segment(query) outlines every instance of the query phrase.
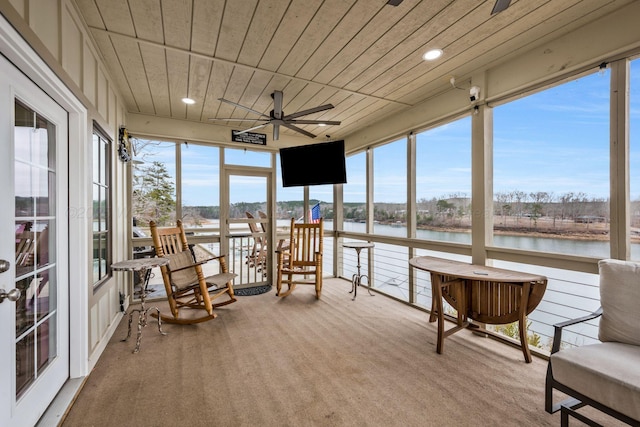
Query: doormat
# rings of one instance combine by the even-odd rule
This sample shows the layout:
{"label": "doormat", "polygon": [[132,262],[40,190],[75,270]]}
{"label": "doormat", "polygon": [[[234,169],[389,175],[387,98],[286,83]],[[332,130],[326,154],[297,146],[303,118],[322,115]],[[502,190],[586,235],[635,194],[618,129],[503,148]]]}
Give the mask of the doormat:
{"label": "doormat", "polygon": [[271,285],[264,285],[262,286],[250,287],[239,289],[234,289],[234,294],[237,296],[249,296],[262,294],[270,291],[272,287]]}

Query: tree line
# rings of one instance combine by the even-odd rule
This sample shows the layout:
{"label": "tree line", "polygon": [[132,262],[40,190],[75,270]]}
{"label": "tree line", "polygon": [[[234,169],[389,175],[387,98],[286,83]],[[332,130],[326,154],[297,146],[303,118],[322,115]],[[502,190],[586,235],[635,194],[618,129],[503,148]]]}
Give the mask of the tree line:
{"label": "tree line", "polygon": [[[583,192],[568,192],[556,195],[549,192],[529,192],[514,190],[496,193],[494,199],[494,217],[504,217],[527,218],[535,223],[539,218],[546,217],[556,221],[571,220],[575,222],[609,222],[609,199],[592,197]],[[174,223],[176,206],[175,195],[175,185],[163,162],[154,161],[147,166],[136,168],[133,178],[133,215],[141,225],[147,225],[152,218],[160,225]],[[417,214],[417,225],[455,225],[471,215],[471,198],[463,193],[453,193],[445,196],[419,199],[416,204]],[[374,203],[374,220],[383,223],[406,222],[406,203]],[[184,206],[183,211],[183,219],[191,224],[200,225],[203,220],[220,219],[220,206]],[[299,218],[305,215],[303,200],[281,201],[276,203],[276,217],[280,219]],[[246,211],[256,215],[258,211],[266,212],[266,202],[241,202],[230,205],[230,216],[236,218],[244,217]],[[343,207],[344,218],[349,221],[364,221],[366,217],[365,202],[344,202]],[[326,219],[333,219],[333,204],[311,199],[308,206],[321,202],[321,215]]]}

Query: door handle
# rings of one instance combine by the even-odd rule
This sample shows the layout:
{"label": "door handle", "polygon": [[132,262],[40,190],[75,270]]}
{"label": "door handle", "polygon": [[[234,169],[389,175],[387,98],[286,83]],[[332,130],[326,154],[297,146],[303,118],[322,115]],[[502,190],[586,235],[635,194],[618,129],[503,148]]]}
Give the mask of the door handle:
{"label": "door handle", "polygon": [[4,289],[0,289],[0,303],[2,303],[3,302],[5,298],[10,300],[11,301],[15,302],[19,299],[21,295],[21,291],[15,288],[6,293]]}
{"label": "door handle", "polygon": [[0,260],[0,273],[6,272],[10,267],[10,262],[6,260]]}

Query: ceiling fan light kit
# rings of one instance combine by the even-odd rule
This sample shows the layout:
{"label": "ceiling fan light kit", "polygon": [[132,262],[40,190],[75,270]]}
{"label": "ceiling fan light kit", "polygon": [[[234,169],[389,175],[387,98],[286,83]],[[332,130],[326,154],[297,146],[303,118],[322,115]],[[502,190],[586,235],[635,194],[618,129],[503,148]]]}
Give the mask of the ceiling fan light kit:
{"label": "ceiling fan light kit", "polygon": [[256,130],[271,124],[273,127],[273,141],[279,140],[279,127],[283,126],[311,138],[315,138],[315,135],[297,126],[310,124],[321,125],[340,125],[341,121],[315,120],[296,120],[299,117],[335,108],[332,104],[326,104],[287,115],[282,111],[283,103],[283,95],[282,91],[274,91],[271,95],[274,107],[268,115],[253,109],[219,97],[219,101],[229,104],[260,116],[256,119],[220,118],[211,118],[208,120],[217,121],[237,121],[241,122],[245,121],[264,121],[261,124],[235,133],[240,134]]}

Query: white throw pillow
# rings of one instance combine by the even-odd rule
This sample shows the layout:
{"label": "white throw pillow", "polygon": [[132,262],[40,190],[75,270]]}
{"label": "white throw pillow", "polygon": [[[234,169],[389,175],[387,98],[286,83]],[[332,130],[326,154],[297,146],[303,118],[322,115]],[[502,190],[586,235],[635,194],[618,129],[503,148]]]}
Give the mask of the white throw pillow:
{"label": "white throw pillow", "polygon": [[635,345],[640,345],[640,263],[636,262],[608,259],[599,261],[601,304],[603,311],[599,326],[599,339],[604,342],[617,342]]}

